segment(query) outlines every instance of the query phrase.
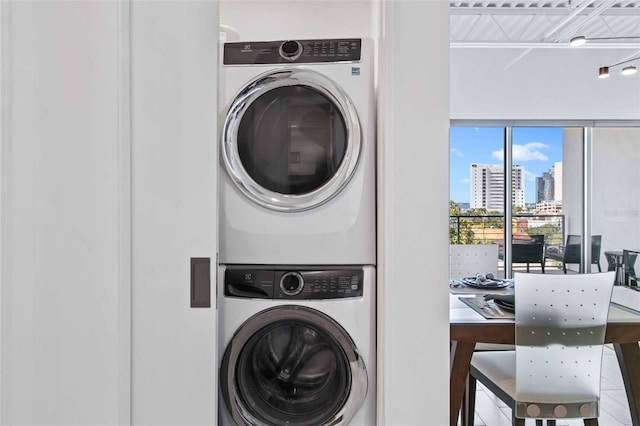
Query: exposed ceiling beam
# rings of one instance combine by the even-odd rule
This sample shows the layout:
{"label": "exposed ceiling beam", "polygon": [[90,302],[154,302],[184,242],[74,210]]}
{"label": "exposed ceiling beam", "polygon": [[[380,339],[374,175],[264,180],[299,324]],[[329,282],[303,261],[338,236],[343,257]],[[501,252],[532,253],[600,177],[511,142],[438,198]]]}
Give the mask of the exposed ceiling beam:
{"label": "exposed ceiling beam", "polygon": [[[536,7],[471,7],[452,7],[450,9],[450,15],[476,15],[480,14],[505,15],[568,15],[572,13],[572,9],[564,8]],[[612,7],[602,12],[602,16],[617,16],[621,15],[634,16],[640,16],[640,7],[628,7]],[[595,8],[590,6],[581,11],[580,16],[588,16]]]}
{"label": "exposed ceiling beam", "polygon": [[592,20],[601,15],[602,13],[611,8],[611,7],[617,0],[608,0],[601,3],[597,9],[592,11],[586,18],[572,27],[571,27],[555,38],[555,42],[559,42],[567,37],[572,36]]}

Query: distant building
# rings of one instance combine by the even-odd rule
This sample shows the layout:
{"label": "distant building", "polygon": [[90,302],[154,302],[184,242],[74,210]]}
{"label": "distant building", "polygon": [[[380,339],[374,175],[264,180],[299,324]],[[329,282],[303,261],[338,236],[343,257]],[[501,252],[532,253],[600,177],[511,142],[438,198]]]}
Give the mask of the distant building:
{"label": "distant building", "polygon": [[544,172],[542,176],[536,178],[536,203],[540,203],[546,201],[552,201],[554,198],[554,185],[553,168],[548,172]]}
{"label": "distant building", "polygon": [[546,202],[554,202],[561,205],[562,197],[562,162],[556,162],[549,170],[548,172],[544,172],[542,176],[536,178],[536,203],[538,204]]}
{"label": "distant building", "polygon": [[542,201],[536,204],[536,214],[545,215],[554,215],[562,213],[562,202],[553,200],[551,201]]}
{"label": "distant building", "polygon": [[[505,190],[504,185],[504,166],[500,164],[494,165],[489,164],[471,163],[470,168],[470,177],[471,195],[470,208],[485,208],[488,210],[504,212],[504,207]],[[511,183],[513,200],[513,206],[524,208],[524,166],[514,165],[512,168],[512,179]]]}

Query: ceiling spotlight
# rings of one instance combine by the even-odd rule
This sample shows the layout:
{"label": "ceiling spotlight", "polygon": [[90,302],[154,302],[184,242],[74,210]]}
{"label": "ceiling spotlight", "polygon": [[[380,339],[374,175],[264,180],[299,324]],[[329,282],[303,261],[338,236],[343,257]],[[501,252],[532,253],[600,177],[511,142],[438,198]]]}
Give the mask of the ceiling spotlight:
{"label": "ceiling spotlight", "polygon": [[631,65],[622,69],[621,74],[624,75],[632,75],[636,73],[637,72],[637,68],[635,66]]}
{"label": "ceiling spotlight", "polygon": [[576,36],[571,38],[569,44],[572,48],[573,47],[584,45],[588,41],[597,41],[618,40],[627,40],[640,39],[640,36],[632,36],[610,37],[594,37]]}
{"label": "ceiling spotlight", "polygon": [[580,46],[586,43],[586,39],[587,40],[585,36],[576,36],[571,39],[569,44],[573,47]]}

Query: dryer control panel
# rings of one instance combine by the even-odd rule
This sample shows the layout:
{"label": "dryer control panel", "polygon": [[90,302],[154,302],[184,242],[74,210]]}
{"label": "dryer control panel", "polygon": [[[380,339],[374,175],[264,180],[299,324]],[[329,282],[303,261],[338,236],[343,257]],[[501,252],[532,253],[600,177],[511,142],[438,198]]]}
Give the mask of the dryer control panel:
{"label": "dryer control panel", "polygon": [[269,64],[297,63],[348,62],[358,62],[361,58],[362,39],[323,39],[319,40],[288,40],[257,42],[237,42],[224,44],[223,65],[246,65]]}
{"label": "dryer control panel", "polygon": [[226,267],[224,279],[224,296],[247,298],[304,300],[355,298],[363,296],[363,283],[364,273],[362,268],[342,266],[330,267],[320,270],[316,269],[302,268],[298,266],[267,269],[263,267],[237,266],[239,267]]}

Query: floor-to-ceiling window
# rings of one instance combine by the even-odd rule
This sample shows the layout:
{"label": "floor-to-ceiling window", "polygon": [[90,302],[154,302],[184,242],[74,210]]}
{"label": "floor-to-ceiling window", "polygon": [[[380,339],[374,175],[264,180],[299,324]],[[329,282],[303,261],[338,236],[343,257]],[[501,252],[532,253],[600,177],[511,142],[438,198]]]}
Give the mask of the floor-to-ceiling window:
{"label": "floor-to-ceiling window", "polygon": [[[636,127],[595,127],[591,124],[587,126],[452,127],[450,134],[451,195],[450,200],[450,239],[452,244],[499,244],[499,271],[506,276],[512,276],[513,271],[550,272],[565,273],[594,272],[607,269],[621,260],[611,253],[624,250],[640,251],[640,190],[637,185],[640,170],[636,165],[640,163],[640,129]],[[503,207],[510,202],[511,210]],[[505,239],[512,243],[505,245]],[[539,245],[539,249],[530,246]]]}

